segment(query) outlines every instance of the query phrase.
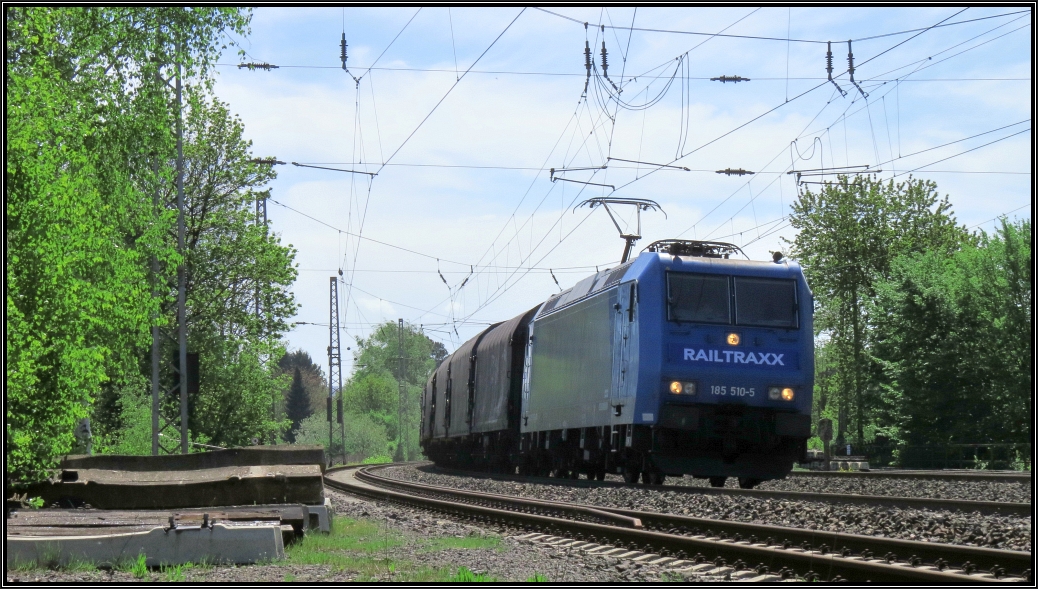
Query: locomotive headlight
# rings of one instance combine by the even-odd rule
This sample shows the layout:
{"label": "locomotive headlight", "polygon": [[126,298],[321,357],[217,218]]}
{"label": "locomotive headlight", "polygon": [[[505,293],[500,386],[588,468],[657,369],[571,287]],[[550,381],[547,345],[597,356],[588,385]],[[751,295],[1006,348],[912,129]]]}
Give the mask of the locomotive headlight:
{"label": "locomotive headlight", "polygon": [[770,400],[779,400],[781,397],[782,388],[778,387],[774,387],[768,387],[768,395]]}
{"label": "locomotive headlight", "polygon": [[792,401],[794,398],[794,390],[787,387],[782,389],[781,394],[782,399],[786,401]]}
{"label": "locomotive headlight", "polygon": [[696,382],[688,382],[674,381],[669,384],[669,389],[672,394],[678,395],[682,394],[689,395],[696,395]]}
{"label": "locomotive headlight", "polygon": [[727,335],[727,343],[730,345],[738,345],[740,342],[740,336],[735,333],[731,333]]}

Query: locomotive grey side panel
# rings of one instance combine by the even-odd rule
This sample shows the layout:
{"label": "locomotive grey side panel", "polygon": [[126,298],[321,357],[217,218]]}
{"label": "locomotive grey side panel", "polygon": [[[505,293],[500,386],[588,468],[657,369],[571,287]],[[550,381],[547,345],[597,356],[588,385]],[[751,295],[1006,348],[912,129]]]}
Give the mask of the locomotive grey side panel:
{"label": "locomotive grey side panel", "polygon": [[522,432],[583,427],[609,422],[609,404],[612,381],[614,310],[617,294],[613,287],[563,309],[537,318],[533,322],[528,396],[524,399]]}

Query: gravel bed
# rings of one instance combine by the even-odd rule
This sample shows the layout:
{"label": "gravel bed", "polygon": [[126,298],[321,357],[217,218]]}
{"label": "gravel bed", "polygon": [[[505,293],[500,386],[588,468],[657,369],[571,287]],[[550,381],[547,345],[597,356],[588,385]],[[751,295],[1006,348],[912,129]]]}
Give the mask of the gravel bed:
{"label": "gravel bed", "polygon": [[[763,482],[755,488],[763,490],[788,491],[818,493],[853,494],[962,500],[1031,503],[1033,494],[1032,480],[1017,482],[961,481],[933,480],[909,478],[874,478],[807,477],[791,476],[784,479]],[[693,486],[709,486],[709,482],[705,479],[667,477],[666,484]],[[730,478],[726,483],[726,488],[738,488],[737,478]],[[622,482],[622,477],[610,475],[606,479]]]}
{"label": "gravel bed", "polygon": [[[552,582],[565,583],[605,583],[658,581],[668,572],[661,567],[584,555],[574,551],[518,541],[515,537],[529,531],[496,526],[489,528],[478,527],[423,510],[394,505],[358,501],[352,497],[326,489],[337,515],[383,522],[390,528],[403,532],[408,539],[407,544],[391,550],[390,555],[430,567],[453,566],[464,566],[478,574],[485,574],[504,582],[523,582],[538,573]],[[425,552],[419,550],[417,544],[427,538],[448,536],[463,537],[471,535],[496,535],[502,538],[501,550],[485,549],[453,549]],[[688,581],[722,581],[721,577],[681,577]]]}
{"label": "gravel bed", "polygon": [[841,505],[807,501],[768,500],[746,497],[679,493],[663,489],[615,488],[604,487],[586,488],[557,485],[498,481],[430,472],[431,467],[402,466],[383,470],[383,474],[397,479],[433,485],[556,501],[677,514],[697,517],[913,540],[1026,551],[1031,551],[1033,519],[1029,517],[1009,516],[877,506]]}
{"label": "gravel bed", "polygon": [[[326,488],[326,495],[331,499],[335,515],[376,522],[385,529],[401,535],[405,544],[389,548],[378,556],[436,569],[466,567],[474,573],[486,575],[503,582],[523,582],[538,574],[555,583],[597,583],[681,581],[688,582],[724,582],[727,578],[670,571],[664,568],[621,560],[581,554],[577,551],[524,542],[516,538],[528,531],[502,527],[482,528],[422,510],[366,501]],[[275,563],[243,566],[215,566],[207,569],[193,568],[184,570],[184,580],[193,583],[281,583],[289,581],[307,583],[344,583],[358,580],[355,571],[337,571],[326,565],[292,565]],[[40,569],[28,571],[5,570],[5,583],[106,583],[165,582],[167,577],[160,571],[151,571],[142,579],[137,579],[130,572],[100,570],[70,571]],[[468,536],[496,536],[502,538],[498,548],[455,548],[428,550],[428,539],[440,537],[464,538]],[[379,581],[395,581],[394,574],[388,571]]]}

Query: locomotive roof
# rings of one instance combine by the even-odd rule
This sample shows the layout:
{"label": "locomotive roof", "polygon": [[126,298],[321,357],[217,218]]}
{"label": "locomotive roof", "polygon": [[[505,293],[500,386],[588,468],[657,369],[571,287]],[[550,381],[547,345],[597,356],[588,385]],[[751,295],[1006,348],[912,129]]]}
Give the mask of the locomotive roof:
{"label": "locomotive roof", "polygon": [[802,272],[798,263],[785,259],[778,262],[684,255],[672,255],[668,253],[643,251],[637,258],[624,264],[598,272],[583,279],[573,286],[547,299],[537,316],[546,314],[615,284],[626,278],[637,278],[657,263],[671,269],[694,270],[710,272],[726,272],[788,278],[793,277],[802,277]]}

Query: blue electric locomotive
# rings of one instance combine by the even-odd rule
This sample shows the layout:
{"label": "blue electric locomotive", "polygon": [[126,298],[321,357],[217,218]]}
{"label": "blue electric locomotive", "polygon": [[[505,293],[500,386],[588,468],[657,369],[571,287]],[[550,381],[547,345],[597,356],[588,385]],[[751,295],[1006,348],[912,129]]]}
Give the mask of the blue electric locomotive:
{"label": "blue electric locomotive", "polygon": [[653,243],[634,260],[589,277],[520,316],[492,326],[464,344],[433,372],[423,394],[421,441],[427,456],[438,463],[536,475],[603,479],[606,472],[622,474],[628,482],[662,483],[666,475],[706,477],[717,487],[732,475],[747,489],[761,481],[785,476],[804,453],[809,435],[814,366],[811,294],[798,264],[788,261],[760,262],[731,259],[738,248],[730,244],[672,240]]}

